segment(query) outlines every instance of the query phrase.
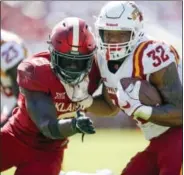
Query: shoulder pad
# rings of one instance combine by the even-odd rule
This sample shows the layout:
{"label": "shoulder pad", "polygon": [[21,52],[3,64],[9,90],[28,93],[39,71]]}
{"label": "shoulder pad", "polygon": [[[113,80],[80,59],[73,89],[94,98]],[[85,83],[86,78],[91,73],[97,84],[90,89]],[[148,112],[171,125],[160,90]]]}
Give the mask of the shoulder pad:
{"label": "shoulder pad", "polygon": [[133,77],[138,77],[142,78],[147,74],[149,74],[160,70],[165,67],[167,67],[170,63],[175,62],[177,65],[179,61],[179,56],[176,50],[172,46],[168,45],[163,42],[148,40],[149,41],[145,41],[139,44],[134,52],[133,57]]}
{"label": "shoulder pad", "polygon": [[[47,82],[46,84],[46,79],[43,77],[47,77],[48,82],[50,78],[45,75],[47,72],[47,67],[49,67],[44,65],[47,64],[48,66],[48,61],[43,58],[38,58],[40,59],[34,58],[36,59],[32,58],[34,59],[24,61],[20,64],[19,65],[17,69],[17,79],[18,85],[29,90],[36,91],[43,91],[47,93],[49,92],[49,88]],[[45,62],[42,61],[44,60]]]}

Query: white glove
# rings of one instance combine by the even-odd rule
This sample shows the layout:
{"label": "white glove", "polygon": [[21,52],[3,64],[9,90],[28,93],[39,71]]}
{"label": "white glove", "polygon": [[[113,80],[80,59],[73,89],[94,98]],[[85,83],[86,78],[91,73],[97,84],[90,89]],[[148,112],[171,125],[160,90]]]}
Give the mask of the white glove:
{"label": "white glove", "polygon": [[134,119],[139,118],[137,117],[144,119],[144,120],[148,120],[151,116],[152,112],[152,107],[148,106],[142,105],[139,99],[139,93],[141,85],[141,81],[138,81],[134,84],[136,85],[131,84],[124,90],[121,85],[119,81],[118,85],[118,89],[116,93],[118,100],[119,105],[122,110],[129,116],[134,116]]}
{"label": "white glove", "polygon": [[118,88],[116,93],[118,100],[118,102],[120,107],[128,116],[132,116],[134,114],[135,110],[141,106],[143,105],[140,102],[139,98],[139,94],[141,83],[142,82],[138,81],[134,84],[136,85],[131,84],[124,90],[122,86],[119,81]]}

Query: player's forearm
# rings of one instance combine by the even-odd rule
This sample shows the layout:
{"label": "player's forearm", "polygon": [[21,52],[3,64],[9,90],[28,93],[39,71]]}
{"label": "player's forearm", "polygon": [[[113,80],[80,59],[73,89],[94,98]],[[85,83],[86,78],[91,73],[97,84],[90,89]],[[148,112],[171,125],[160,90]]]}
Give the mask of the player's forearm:
{"label": "player's forearm", "polygon": [[150,121],[154,123],[155,123],[166,126],[181,126],[183,122],[182,115],[182,107],[176,107],[172,105],[166,105],[158,107],[153,107],[152,115],[151,116],[149,120]]}
{"label": "player's forearm", "polygon": [[43,135],[51,139],[63,139],[73,135],[78,132],[72,128],[72,119],[61,120],[57,120],[57,115],[56,110],[51,98],[47,95],[41,92],[32,92],[21,88],[21,92],[24,93],[26,100],[26,107],[28,111],[30,119],[33,121]]}
{"label": "player's forearm", "polygon": [[137,111],[142,110],[143,113],[150,113],[150,117],[148,114],[148,121],[161,125],[168,126],[181,126],[182,124],[182,110],[183,106],[182,91],[182,87],[181,82],[178,75],[177,69],[175,63],[171,63],[170,65],[166,67],[161,70],[150,75],[150,82],[157,87],[157,89],[161,95],[161,96],[163,100],[163,104],[159,106],[155,107],[147,107],[147,109],[143,110],[144,106]]}
{"label": "player's forearm", "polygon": [[143,106],[138,109],[135,113],[135,117],[139,117],[151,122],[157,124],[164,126],[181,126],[183,122],[182,117],[182,105],[177,107],[169,104],[165,105],[155,107]]}
{"label": "player's forearm", "polygon": [[[73,119],[65,119],[57,120],[57,118],[56,114],[55,114],[50,111],[53,111],[51,106],[48,104],[44,103],[44,105],[43,105],[38,102],[33,104],[34,103],[29,102],[27,105],[27,108],[29,112],[29,115],[31,119],[36,125],[40,130],[42,133],[42,134],[51,139],[64,139],[73,135],[77,133],[75,129],[74,131],[72,120]],[[37,107],[34,106],[36,105]]]}
{"label": "player's forearm", "polygon": [[87,107],[87,112],[89,112],[93,115],[98,116],[96,117],[111,116],[115,116],[119,111],[119,109],[115,106],[110,104],[104,99],[102,95],[100,96],[94,97],[93,102],[93,103],[88,109]]}

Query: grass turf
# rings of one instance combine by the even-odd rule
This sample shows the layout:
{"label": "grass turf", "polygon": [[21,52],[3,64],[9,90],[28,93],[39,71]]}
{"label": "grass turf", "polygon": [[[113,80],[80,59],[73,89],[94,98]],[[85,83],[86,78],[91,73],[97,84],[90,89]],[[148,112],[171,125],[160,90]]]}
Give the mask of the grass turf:
{"label": "grass turf", "polygon": [[[139,130],[113,129],[98,129],[96,135],[86,135],[84,139],[84,143],[81,142],[81,135],[76,135],[70,138],[70,142],[68,148],[65,153],[64,167],[64,171],[70,171],[74,170],[84,172],[94,172],[99,169],[105,169],[107,168],[111,170],[116,174],[119,174],[120,172],[126,165],[132,156],[133,156],[139,151],[141,151],[147,146],[148,142],[144,138],[142,134]],[[0,174],[2,175],[13,175],[15,168],[8,170]]]}

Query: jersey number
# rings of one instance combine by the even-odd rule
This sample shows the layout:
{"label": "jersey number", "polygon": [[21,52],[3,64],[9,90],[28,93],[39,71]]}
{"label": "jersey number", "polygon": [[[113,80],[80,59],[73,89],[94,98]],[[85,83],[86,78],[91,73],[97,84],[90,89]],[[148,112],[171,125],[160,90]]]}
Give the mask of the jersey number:
{"label": "jersey number", "polygon": [[163,47],[161,46],[159,46],[154,49],[156,50],[151,50],[151,51],[147,53],[147,56],[152,58],[154,61],[153,66],[156,67],[158,66],[163,62],[167,61],[169,58],[169,57],[166,53],[165,55],[165,51]]}
{"label": "jersey number", "polygon": [[7,50],[2,53],[2,57],[4,57],[6,63],[10,63],[12,60],[18,56],[18,53],[16,49],[12,46],[10,46]]}

